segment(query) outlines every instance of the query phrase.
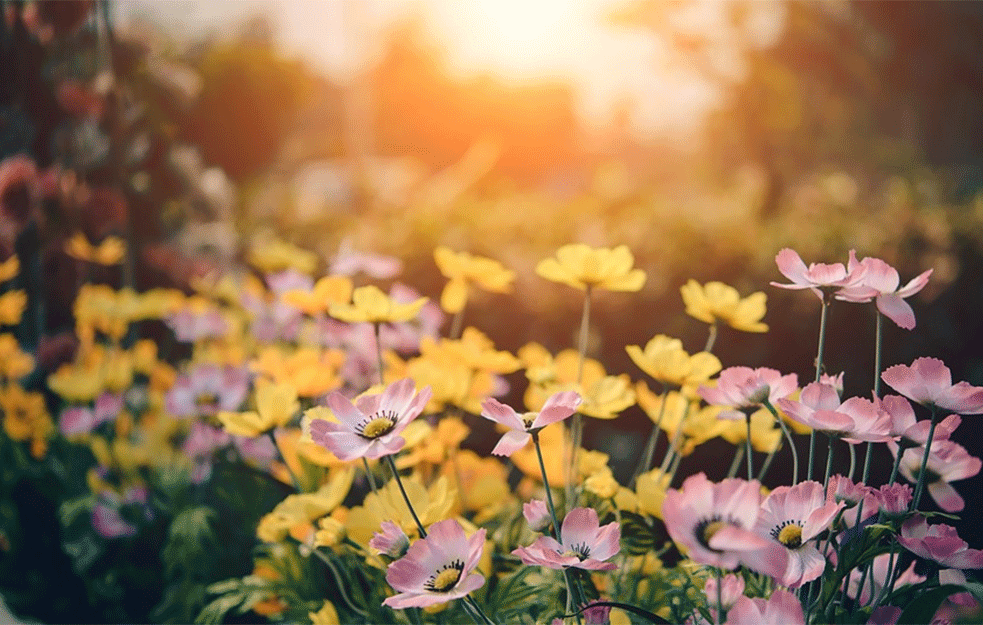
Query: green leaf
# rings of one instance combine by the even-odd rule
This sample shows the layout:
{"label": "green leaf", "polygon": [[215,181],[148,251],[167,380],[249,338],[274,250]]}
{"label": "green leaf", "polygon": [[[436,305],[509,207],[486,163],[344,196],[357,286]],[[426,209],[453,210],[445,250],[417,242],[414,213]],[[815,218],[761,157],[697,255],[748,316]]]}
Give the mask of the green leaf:
{"label": "green leaf", "polygon": [[[983,585],[976,583],[964,585],[948,584],[940,586],[916,597],[903,611],[897,623],[929,623],[944,600],[953,594],[969,591],[975,595],[983,589]],[[970,585],[979,587],[975,592],[969,588]]]}

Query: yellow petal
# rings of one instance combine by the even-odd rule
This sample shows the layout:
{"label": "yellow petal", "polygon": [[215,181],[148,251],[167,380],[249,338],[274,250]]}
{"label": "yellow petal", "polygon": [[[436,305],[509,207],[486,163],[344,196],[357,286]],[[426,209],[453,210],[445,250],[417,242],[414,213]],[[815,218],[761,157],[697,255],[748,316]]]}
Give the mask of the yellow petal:
{"label": "yellow petal", "polygon": [[468,293],[467,282],[461,278],[452,278],[446,285],[441,296],[441,306],[448,314],[456,314],[462,311],[466,305]]}

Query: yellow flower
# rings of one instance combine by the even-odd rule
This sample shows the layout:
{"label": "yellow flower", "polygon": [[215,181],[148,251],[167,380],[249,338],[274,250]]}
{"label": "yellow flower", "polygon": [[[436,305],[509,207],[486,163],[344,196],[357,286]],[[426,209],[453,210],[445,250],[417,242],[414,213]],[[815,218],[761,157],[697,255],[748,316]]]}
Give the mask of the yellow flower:
{"label": "yellow flower", "polygon": [[22,351],[15,337],[11,333],[0,334],[0,378],[14,379],[18,379],[31,372],[34,367],[34,360],[30,355]]}
{"label": "yellow flower", "polygon": [[[566,441],[564,424],[560,422],[547,426],[540,431],[539,438],[548,480],[552,487],[566,486],[566,472],[567,464],[564,460],[566,456],[565,449]],[[531,442],[523,448],[513,453],[511,460],[526,476],[537,482],[542,483],[542,476],[535,448]]]}
{"label": "yellow flower", "polygon": [[330,304],[329,313],[332,317],[349,323],[368,322],[372,323],[393,322],[404,322],[413,319],[428,300],[425,296],[407,304],[401,304],[394,301],[377,287],[372,285],[357,288],[353,291],[351,304]]}
{"label": "yellow flower", "polygon": [[108,236],[97,246],[93,246],[81,232],[77,232],[66,242],[65,250],[68,255],[79,260],[107,266],[118,264],[123,260],[126,250],[125,243],[117,237]]}
{"label": "yellow flower", "polygon": [[583,401],[577,412],[599,419],[613,419],[637,401],[628,375],[608,376],[600,362],[589,358],[584,360],[581,384],[576,384],[580,358],[576,350],[563,350],[554,359],[539,351],[539,345],[529,344],[521,350],[525,360],[543,363],[527,368],[526,375],[531,383],[524,396],[527,409],[534,411],[539,410],[549,396],[559,391],[574,390],[581,395]]}
{"label": "yellow flower", "polygon": [[335,547],[345,538],[345,531],[344,524],[340,521],[331,517],[326,517],[318,520],[318,528],[314,534],[313,547]]}
{"label": "yellow flower", "polygon": [[693,386],[706,382],[712,376],[721,370],[722,366],[718,358],[707,352],[700,352],[690,356],[682,347],[681,341],[660,334],[649,340],[643,350],[636,345],[625,346],[626,351],[636,365],[653,378],[661,382],[678,387]]}
{"label": "yellow flower", "polygon": [[714,281],[702,286],[692,278],[680,289],[686,308],[686,313],[699,320],[711,324],[721,321],[735,329],[748,332],[767,332],[769,326],[761,321],[766,311],[766,293],[756,292],[742,300],[736,289],[723,283]]}
{"label": "yellow flower", "polygon": [[[346,528],[350,538],[361,545],[367,545],[373,534],[378,531],[382,522],[388,520],[400,525],[405,533],[411,537],[417,534],[418,530],[395,481],[391,480],[376,493],[367,494],[362,505],[351,509],[346,520]],[[457,494],[445,477],[440,477],[427,489],[416,476],[403,480],[403,484],[414,509],[425,527],[437,521],[445,519],[456,502]]]}
{"label": "yellow flower", "polygon": [[47,411],[42,393],[26,392],[18,384],[0,386],[0,409],[3,413],[3,427],[8,436],[15,441],[30,441],[31,455],[37,459],[42,458],[46,452],[48,439],[53,432],[54,428],[51,418]]}
{"label": "yellow flower", "polygon": [[578,470],[581,475],[586,477],[602,471],[609,470],[608,463],[609,459],[609,455],[599,451],[587,450],[581,449],[578,454]]}
{"label": "yellow flower", "polygon": [[493,517],[512,501],[512,491],[507,480],[507,470],[499,460],[493,457],[482,457],[470,450],[461,450],[441,466],[441,474],[454,483],[459,494],[459,506],[455,506],[455,511],[475,511],[474,522],[481,523]]}
{"label": "yellow flower", "polygon": [[662,473],[660,469],[654,469],[640,475],[636,482],[636,491],[638,498],[639,511],[661,519],[662,517],[662,507],[671,479],[671,475]]}
{"label": "yellow flower", "polygon": [[248,254],[247,261],[263,273],[272,273],[290,269],[306,274],[311,274],[315,270],[318,260],[317,255],[287,242],[279,240],[273,240],[265,244],[254,246]]}
{"label": "yellow flower", "polygon": [[262,518],[257,529],[257,537],[264,542],[281,542],[291,530],[300,525],[307,525],[329,513],[342,503],[349,491],[354,477],[355,468],[351,467],[339,472],[316,492],[290,495],[281,502],[269,513]]}
{"label": "yellow flower", "polygon": [[4,282],[11,279],[17,275],[20,269],[19,260],[16,255],[11,255],[7,260],[0,262],[0,282]]}
{"label": "yellow flower", "polygon": [[333,304],[347,304],[351,299],[353,288],[352,280],[345,276],[327,276],[318,280],[310,292],[298,289],[286,291],[281,297],[283,301],[297,308],[310,315],[326,312],[329,306]]}
{"label": "yellow flower", "polygon": [[597,288],[615,291],[640,291],[646,279],[646,273],[639,269],[633,269],[634,258],[630,250],[624,245],[613,248],[592,248],[583,244],[570,244],[562,247],[556,252],[556,257],[542,260],[536,267],[536,273],[543,278],[582,290]]}
{"label": "yellow flower", "polygon": [[[767,453],[777,449],[781,443],[782,433],[778,427],[773,416],[764,407],[751,415],[751,443],[754,450]],[[747,425],[744,420],[728,420],[726,429],[719,435],[729,442],[736,445],[743,445],[747,439]]]}
{"label": "yellow flower", "polygon": [[445,339],[436,342],[430,337],[423,337],[420,344],[420,354],[426,357],[449,361],[456,364],[460,364],[470,369],[486,371],[502,374],[513,373],[521,367],[521,361],[507,351],[497,351],[492,340],[480,331],[472,327],[467,327],[459,340]]}
{"label": "yellow flower", "polygon": [[0,325],[15,325],[19,324],[27,303],[27,296],[25,290],[13,290],[0,295]]}
{"label": "yellow flower", "polygon": [[345,360],[344,352],[336,349],[321,349],[310,347],[304,347],[291,351],[276,347],[267,347],[260,352],[257,360],[253,362],[252,369],[282,384],[289,384],[295,388],[298,395],[302,397],[318,397],[341,386],[342,382],[339,371]]}
{"label": "yellow flower", "polygon": [[619,492],[620,486],[609,469],[606,469],[595,473],[590,476],[585,480],[584,485],[585,489],[602,499],[608,499],[612,498]]}
{"label": "yellow flower", "polygon": [[336,610],[330,601],[325,600],[324,604],[318,612],[309,612],[308,615],[313,625],[340,625],[339,617]]}
{"label": "yellow flower", "polygon": [[92,367],[64,365],[48,377],[48,385],[51,390],[67,401],[75,403],[84,403],[94,400],[104,387],[104,378],[98,367]]}
{"label": "yellow flower", "polygon": [[510,292],[512,283],[515,278],[515,272],[507,269],[497,261],[489,258],[474,256],[465,252],[457,253],[442,245],[434,250],[435,261],[440,271],[449,281],[442,292],[441,305],[447,313],[456,314],[465,308],[468,295],[468,286],[471,282],[488,291],[499,293]]}
{"label": "yellow flower", "polygon": [[229,434],[250,437],[256,437],[278,426],[285,426],[300,409],[296,388],[288,384],[279,384],[261,381],[257,385],[255,395],[256,411],[239,412],[218,412],[218,419]]}

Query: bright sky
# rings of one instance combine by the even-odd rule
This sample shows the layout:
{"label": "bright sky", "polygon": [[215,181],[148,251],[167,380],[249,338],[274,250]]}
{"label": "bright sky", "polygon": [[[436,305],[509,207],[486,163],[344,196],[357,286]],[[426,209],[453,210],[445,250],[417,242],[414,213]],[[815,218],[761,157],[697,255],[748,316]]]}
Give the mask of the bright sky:
{"label": "bright sky", "polygon": [[[636,129],[643,134],[686,133],[713,103],[713,91],[685,68],[672,67],[667,51],[649,34],[605,25],[604,15],[621,0],[169,0],[121,0],[116,8],[123,20],[132,15],[148,15],[172,31],[196,35],[229,27],[245,17],[264,11],[273,15],[284,50],[305,57],[336,80],[343,81],[379,52],[380,33],[397,17],[422,10],[435,38],[445,43],[452,66],[463,75],[489,71],[509,80],[519,81],[547,77],[569,79],[577,88],[581,113],[587,120],[605,121],[614,105],[627,96],[635,100]],[[705,18],[719,12],[711,0],[703,0]]]}

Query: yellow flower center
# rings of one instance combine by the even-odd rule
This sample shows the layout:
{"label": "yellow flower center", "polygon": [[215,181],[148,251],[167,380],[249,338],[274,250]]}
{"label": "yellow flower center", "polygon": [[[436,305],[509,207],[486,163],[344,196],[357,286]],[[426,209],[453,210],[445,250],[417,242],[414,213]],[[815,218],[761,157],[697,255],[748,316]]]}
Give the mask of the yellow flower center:
{"label": "yellow flower center", "polygon": [[716,533],[726,525],[726,523],[720,520],[709,522],[704,528],[702,533],[703,541],[709,548],[709,542]]}
{"label": "yellow flower center", "polygon": [[456,561],[435,575],[425,584],[425,588],[434,592],[446,592],[455,586],[460,578],[463,568],[463,562]]}
{"label": "yellow flower center", "polygon": [[777,540],[788,548],[792,549],[800,547],[802,544],[802,528],[793,523],[782,528],[777,535]]}
{"label": "yellow flower center", "polygon": [[362,429],[361,436],[368,439],[376,439],[390,432],[393,428],[395,424],[394,420],[387,416],[383,416],[372,419]]}

